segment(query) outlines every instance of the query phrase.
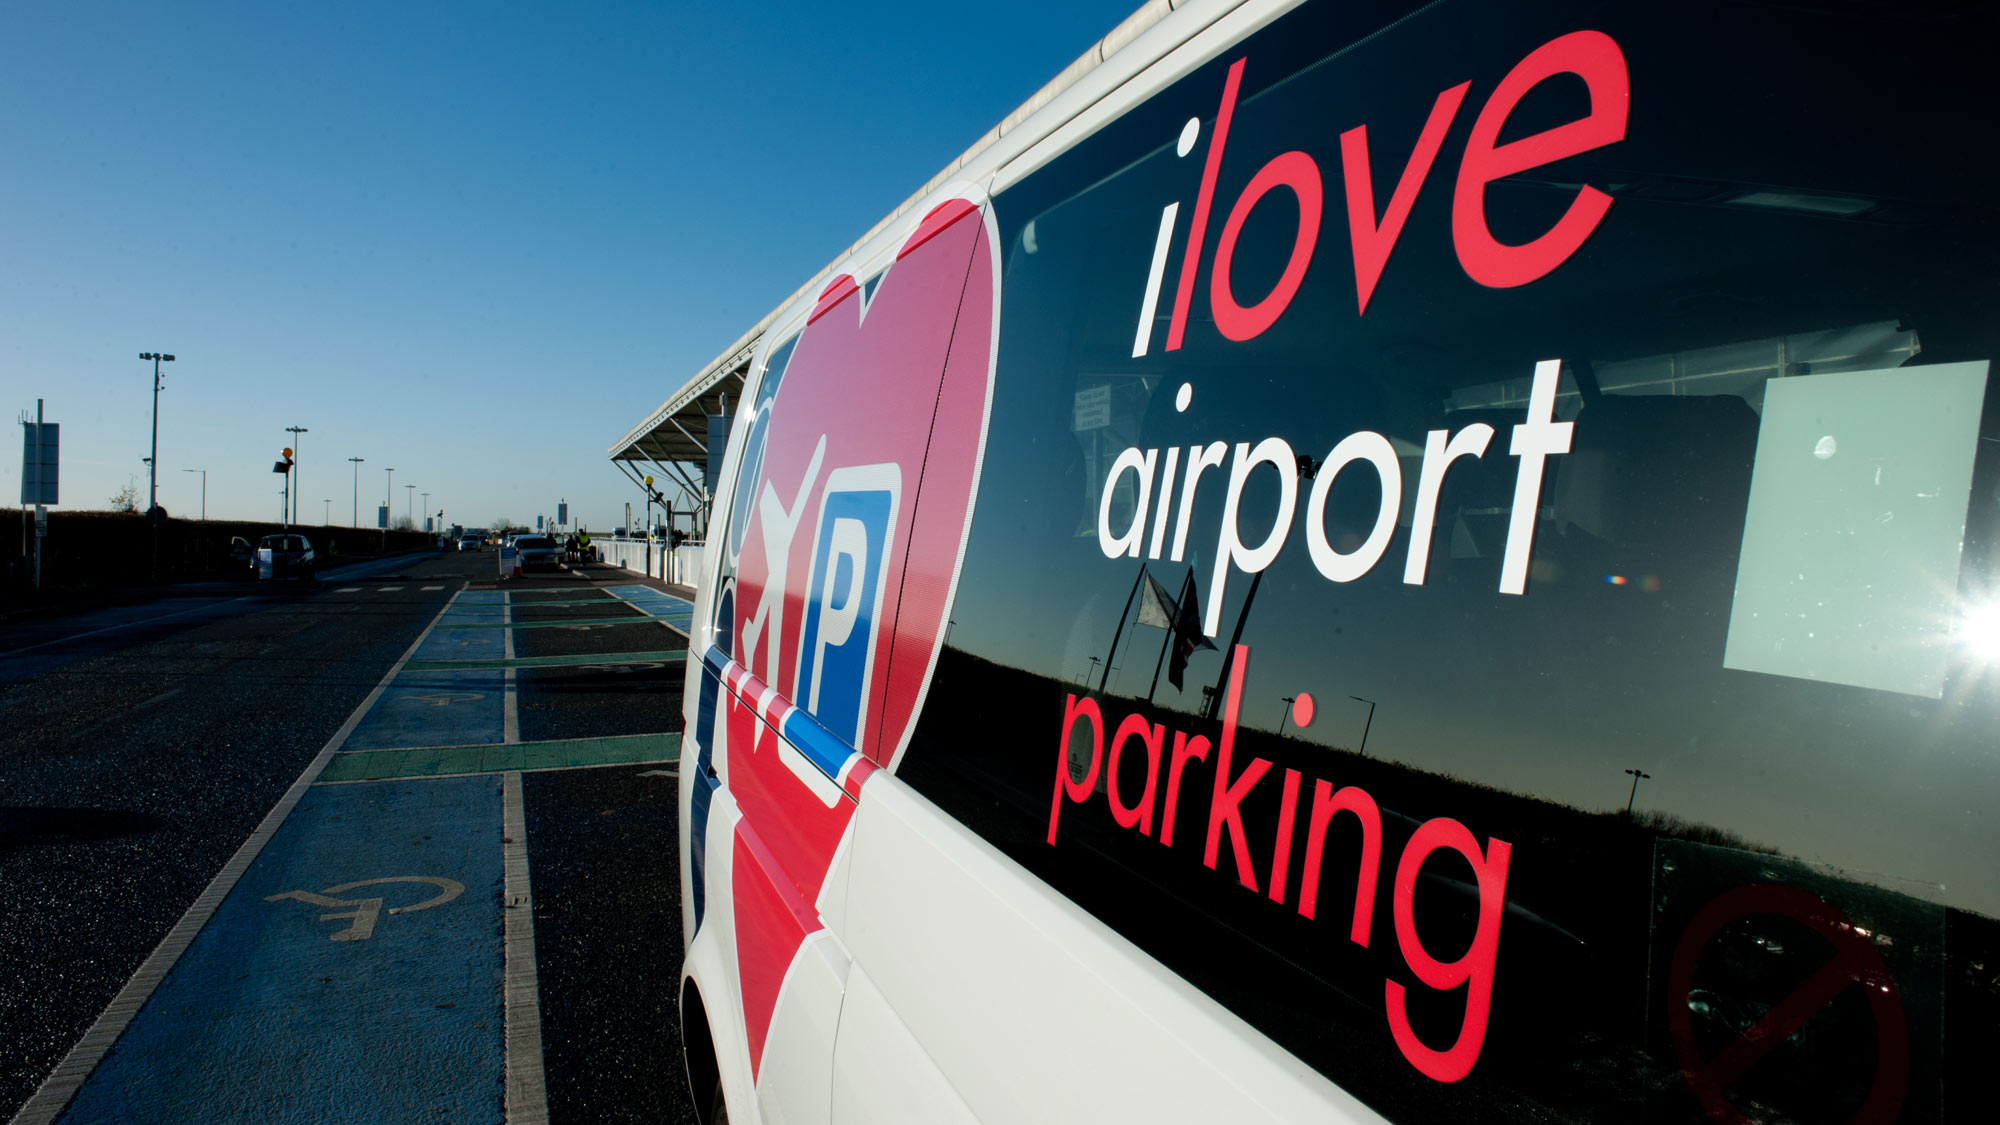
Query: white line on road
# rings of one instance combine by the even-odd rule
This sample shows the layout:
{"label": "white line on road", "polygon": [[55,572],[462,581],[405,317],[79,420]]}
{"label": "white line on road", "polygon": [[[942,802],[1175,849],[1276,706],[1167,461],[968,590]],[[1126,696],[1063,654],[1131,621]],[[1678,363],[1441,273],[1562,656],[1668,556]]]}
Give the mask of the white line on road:
{"label": "white line on road", "polygon": [[[520,741],[518,719],[518,699],[516,681],[516,669],[510,664],[504,670],[503,718],[503,744],[515,744]],[[512,629],[511,592],[502,591],[502,618],[504,645],[504,657],[510,662],[515,659],[516,653]]]}
{"label": "white line on road", "polygon": [[385,586],[377,589],[377,592],[396,592],[405,589],[401,586]]}
{"label": "white line on road", "polygon": [[503,773],[503,872],[505,901],[503,909],[505,1056],[506,1085],[505,1118],[509,1125],[544,1125],[548,1121],[539,1010],[531,885],[525,839],[526,829],[520,772]]}
{"label": "white line on road", "polygon": [[72,1049],[13,1118],[10,1125],[48,1125],[57,1118],[210,919],[347,738],[426,639],[457,596],[456,592],[318,753],[252,833],[194,901]]}
{"label": "white line on road", "polygon": [[442,585],[428,585],[420,587],[422,592],[432,592],[441,591],[446,588]]}
{"label": "white line on road", "polygon": [[362,588],[357,586],[338,588],[334,592],[340,594],[344,594],[360,592]]}

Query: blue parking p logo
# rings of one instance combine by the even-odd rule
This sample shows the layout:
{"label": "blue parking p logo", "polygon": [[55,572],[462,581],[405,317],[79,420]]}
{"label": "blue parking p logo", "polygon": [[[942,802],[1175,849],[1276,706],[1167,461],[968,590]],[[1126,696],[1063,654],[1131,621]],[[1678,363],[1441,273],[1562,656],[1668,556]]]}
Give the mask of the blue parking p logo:
{"label": "blue parking p logo", "polygon": [[839,468],[828,475],[814,538],[794,700],[824,728],[858,750],[863,737],[875,659],[876,642],[884,624],[880,619],[900,497],[900,469],[894,464]]}

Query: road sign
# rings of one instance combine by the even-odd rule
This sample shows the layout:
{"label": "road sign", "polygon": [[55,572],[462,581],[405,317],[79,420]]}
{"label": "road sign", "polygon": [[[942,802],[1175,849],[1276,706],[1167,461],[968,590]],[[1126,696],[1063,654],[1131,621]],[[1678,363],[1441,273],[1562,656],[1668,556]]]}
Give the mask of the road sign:
{"label": "road sign", "polygon": [[[1857,926],[1824,899],[1794,887],[1760,882],[1736,887],[1712,899],[1689,923],[1676,946],[1669,975],[1667,1018],[1678,1060],[1703,1109],[1715,1120],[1734,1124],[1751,1120],[1730,1100],[1728,1089],[1766,1056],[1817,1017],[1846,990],[1859,987],[1875,1020],[1875,1054],[1872,1081],[1864,1102],[1851,1119],[1856,1122],[1896,1121],[1911,1074],[1908,1025],[1896,984],[1866,928]],[[1797,986],[1718,1053],[1707,1056],[1698,1044],[1693,1024],[1695,967],[1712,941],[1725,928],[1758,915],[1772,915],[1802,923],[1830,943],[1832,954],[1820,969]]]}
{"label": "road sign", "polygon": [[24,437],[21,505],[58,504],[59,454],[59,425],[55,423],[23,422]]}
{"label": "road sign", "polygon": [[378,506],[378,528],[383,529],[387,529],[389,525],[389,510],[386,505]]}
{"label": "road sign", "polygon": [[566,526],[569,521],[566,501],[559,502],[558,507],[556,521],[559,526]]}
{"label": "road sign", "polygon": [[1090,430],[1108,427],[1111,423],[1111,388],[1107,385],[1082,389],[1075,392],[1073,410],[1073,430],[1080,433]]}

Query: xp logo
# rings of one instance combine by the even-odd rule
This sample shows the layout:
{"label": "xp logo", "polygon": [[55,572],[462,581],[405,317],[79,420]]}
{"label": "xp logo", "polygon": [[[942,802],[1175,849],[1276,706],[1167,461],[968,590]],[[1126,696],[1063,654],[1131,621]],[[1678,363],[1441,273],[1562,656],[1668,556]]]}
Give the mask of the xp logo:
{"label": "xp logo", "polygon": [[[832,279],[801,317],[788,315],[764,346],[754,408],[739,424],[740,460],[725,547],[736,577],[717,594],[719,619],[703,687],[700,750],[733,800],[727,891],[746,1039],[755,1074],[785,979],[809,932],[819,928],[815,907],[863,783],[875,768],[894,769],[922,702],[946,628],[977,487],[992,388],[999,309],[998,232],[980,188],[968,185],[925,215],[890,252],[861,260]],[[709,867],[707,787],[697,782],[690,810],[690,865],[698,927]]]}
{"label": "xp logo", "polygon": [[866,712],[882,603],[890,576],[885,573],[899,509],[900,469],[895,463],[838,469],[829,474],[819,515],[808,582],[805,618],[801,632],[795,702],[829,732],[851,746],[859,746]]}
{"label": "xp logo", "polygon": [[[826,754],[854,754],[890,769],[906,741],[941,646],[976,491],[994,369],[999,289],[997,230],[982,190],[968,185],[923,217],[890,254],[859,261],[824,285],[794,336],[773,332],[753,413],[740,431],[743,451],[727,542],[736,570],[730,621],[719,623],[733,661],[759,683],[758,713],[818,765]],[[793,710],[819,728],[792,739]]]}

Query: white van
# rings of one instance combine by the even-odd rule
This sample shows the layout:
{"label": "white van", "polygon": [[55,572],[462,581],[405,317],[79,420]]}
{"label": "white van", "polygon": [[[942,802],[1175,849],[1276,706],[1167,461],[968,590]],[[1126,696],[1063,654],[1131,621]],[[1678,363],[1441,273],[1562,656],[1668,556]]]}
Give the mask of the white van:
{"label": "white van", "polygon": [[1955,1121],[1986,1118],[2000,1013],[2000,427],[1988,369],[2000,345],[2000,231],[1993,218],[1996,12],[1988,5],[1361,3],[1151,3],[768,322],[735,409],[692,628],[682,761],[683,1029],[697,1104],[734,1122]]}

